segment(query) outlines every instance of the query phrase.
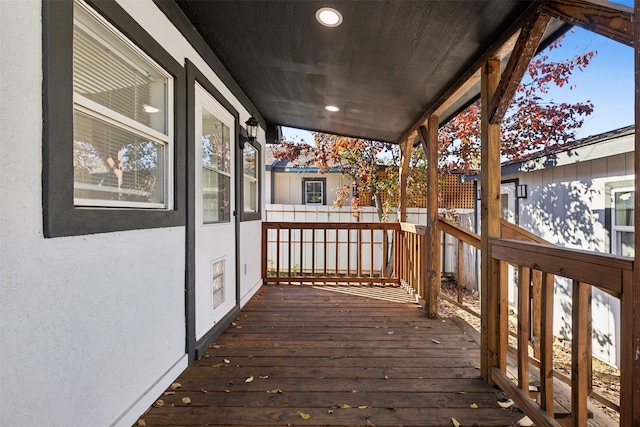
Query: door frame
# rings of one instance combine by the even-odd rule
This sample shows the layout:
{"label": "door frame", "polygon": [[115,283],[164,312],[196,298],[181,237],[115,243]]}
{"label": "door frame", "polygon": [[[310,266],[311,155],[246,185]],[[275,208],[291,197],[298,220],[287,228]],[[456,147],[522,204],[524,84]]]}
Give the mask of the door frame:
{"label": "door frame", "polygon": [[[187,92],[186,194],[186,234],[185,243],[186,247],[185,284],[186,352],[190,363],[201,357],[209,346],[237,317],[240,311],[240,247],[239,243],[240,223],[237,213],[241,196],[241,186],[237,184],[242,177],[240,174],[242,169],[238,166],[238,159],[242,157],[238,142],[241,137],[241,129],[238,111],[224,97],[192,62],[187,59],[185,60]],[[234,131],[235,135],[233,147],[234,158],[232,175],[235,182],[234,189],[235,209],[232,213],[235,226],[235,283],[236,305],[200,339],[196,340],[195,285],[195,261],[196,247],[195,242],[196,226],[195,219],[196,175],[200,168],[196,166],[194,141],[196,137],[195,133],[196,107],[195,100],[196,82],[203,88],[234,117]]]}

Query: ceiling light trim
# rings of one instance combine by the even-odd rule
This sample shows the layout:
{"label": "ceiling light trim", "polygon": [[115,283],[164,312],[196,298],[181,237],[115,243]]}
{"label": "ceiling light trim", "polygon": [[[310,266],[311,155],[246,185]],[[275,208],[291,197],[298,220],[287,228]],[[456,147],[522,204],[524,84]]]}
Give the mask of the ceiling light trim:
{"label": "ceiling light trim", "polygon": [[343,20],[342,14],[337,10],[333,8],[329,7],[322,7],[316,11],[315,16],[318,22],[324,26],[332,28],[337,27],[342,24]]}

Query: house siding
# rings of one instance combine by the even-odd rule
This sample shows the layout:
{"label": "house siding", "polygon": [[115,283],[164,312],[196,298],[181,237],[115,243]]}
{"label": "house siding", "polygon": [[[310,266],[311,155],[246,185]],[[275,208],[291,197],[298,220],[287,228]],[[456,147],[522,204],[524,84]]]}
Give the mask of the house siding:
{"label": "house siding", "polygon": [[[517,178],[520,184],[528,185],[528,198],[519,200],[519,225],[549,241],[560,246],[607,253],[611,252],[610,242],[611,188],[630,186],[634,177],[634,152],[629,152],[532,171],[503,176],[503,180]],[[594,332],[593,355],[612,365],[619,365],[620,359],[619,326],[619,300],[594,288],[593,295],[593,328]],[[554,333],[560,337],[571,340],[571,285],[567,279],[556,278],[554,318]]]}
{"label": "house siding", "polygon": [[[43,232],[42,177],[42,69],[42,3],[36,0],[22,1],[0,1],[1,70],[0,141],[0,336],[0,425],[40,425],[55,426],[96,425],[131,425],[187,365],[185,314],[185,226],[179,226],[45,239]],[[120,1],[119,5],[130,15],[182,65],[188,57],[240,113],[240,124],[249,118],[248,112],[202,58],[151,0]],[[241,301],[245,303],[261,284],[259,268],[253,260],[260,259],[260,246],[248,241],[258,235],[260,221],[241,223],[241,262],[247,263],[247,273],[240,277]]]}

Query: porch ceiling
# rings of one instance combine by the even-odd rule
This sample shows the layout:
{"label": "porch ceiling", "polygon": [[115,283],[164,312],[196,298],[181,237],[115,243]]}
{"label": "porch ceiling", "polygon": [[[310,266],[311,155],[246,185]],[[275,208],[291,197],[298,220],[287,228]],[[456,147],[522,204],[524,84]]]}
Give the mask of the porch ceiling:
{"label": "porch ceiling", "polygon": [[[357,1],[351,0],[309,1],[223,1],[175,0],[178,5],[253,103],[267,123],[398,143],[425,114],[433,112],[456,85],[477,70],[483,56],[508,40],[532,3],[518,0],[487,0]],[[448,118],[470,102],[479,92],[479,84],[469,84],[455,101],[439,109],[441,121]],[[345,19],[338,28],[323,27],[315,19],[316,10],[327,5],[339,10]],[[562,25],[554,20],[544,37],[548,37]],[[323,108],[327,105],[339,106],[340,111],[332,114]]]}

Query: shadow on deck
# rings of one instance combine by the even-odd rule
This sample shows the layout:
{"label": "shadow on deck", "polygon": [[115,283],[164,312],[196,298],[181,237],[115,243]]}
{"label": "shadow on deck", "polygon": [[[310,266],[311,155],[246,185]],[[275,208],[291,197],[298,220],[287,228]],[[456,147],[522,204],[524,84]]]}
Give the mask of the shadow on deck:
{"label": "shadow on deck", "polygon": [[479,346],[455,322],[448,319],[429,320],[403,289],[373,287],[265,285],[243,309],[237,321],[209,348],[204,357],[187,369],[176,381],[180,386],[169,390],[161,397],[163,407],[157,403],[139,420],[138,425],[202,426],[209,425],[245,426],[389,426],[452,426],[454,419],[464,426],[511,426],[524,416],[518,410],[500,408],[497,401],[505,395],[484,383],[479,374]]}

